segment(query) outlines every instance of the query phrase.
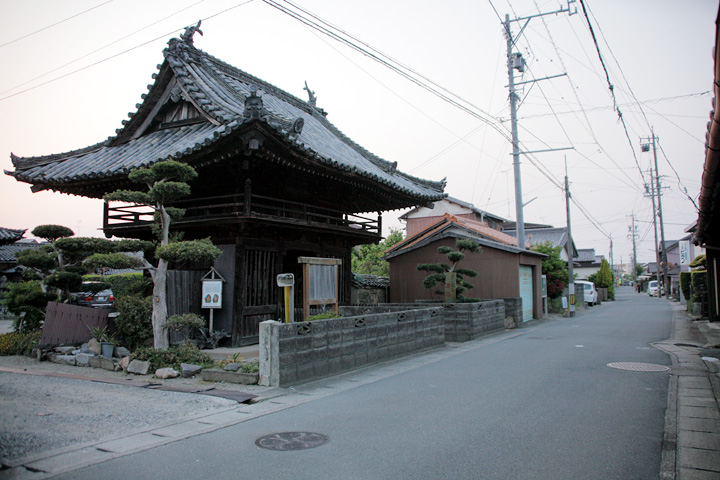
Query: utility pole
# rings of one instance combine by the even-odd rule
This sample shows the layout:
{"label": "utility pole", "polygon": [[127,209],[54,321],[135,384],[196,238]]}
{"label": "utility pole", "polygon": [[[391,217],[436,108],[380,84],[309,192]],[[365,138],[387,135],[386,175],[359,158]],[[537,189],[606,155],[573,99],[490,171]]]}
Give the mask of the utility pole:
{"label": "utility pole", "polygon": [[[656,261],[656,278],[659,282],[660,257],[658,249],[657,222],[656,208],[655,199],[655,185],[651,168],[651,172],[650,192],[652,200],[653,217],[654,235],[654,246]],[[647,184],[645,187],[647,193]]]}
{"label": "utility pole", "polygon": [[632,276],[635,287],[637,288],[637,274],[636,267],[637,263],[636,250],[636,245],[637,229],[635,217],[634,212],[632,212],[632,223],[630,229],[631,232],[630,235],[632,239],[633,252],[632,259]]}
{"label": "utility pole", "polygon": [[[564,74],[519,83],[515,83],[515,71],[524,72],[526,65],[521,53],[513,52],[513,48],[532,18],[567,12],[571,15],[578,11],[570,11],[570,4],[576,0],[568,0],[568,7],[551,12],[543,13],[512,19],[506,13],[503,25],[506,38],[509,98],[510,102],[511,132],[514,177],[515,183],[516,223],[518,248],[525,249],[525,237],[520,160],[520,153],[534,153],[532,152],[520,152],[519,145],[517,120],[518,98],[515,88],[518,85],[556,77],[566,75]],[[511,22],[520,22],[525,21],[517,35],[514,38],[511,29]],[[568,148],[542,150],[544,151],[563,150]]]}
{"label": "utility pole", "polygon": [[569,317],[575,317],[575,296],[573,264],[573,243],[571,231],[570,208],[570,197],[569,184],[567,170],[567,160],[565,156],[565,189],[566,211],[568,237],[566,247],[568,259],[568,288],[569,296],[568,300],[569,310]]}
{"label": "utility pole", "polygon": [[[655,210],[654,194],[653,197],[653,217],[655,228],[656,255],[658,282],[660,281],[660,265],[662,265],[662,273],[663,277],[662,284],[663,287],[658,296],[669,295],[669,281],[667,267],[667,255],[664,231],[664,227],[662,210],[660,177],[658,167],[656,145],[657,138],[654,134],[654,130],[651,126],[651,137],[646,139],[651,142],[654,159],[654,165],[655,173],[653,177],[651,168],[651,183],[653,191],[657,191],[657,210]],[[660,228],[662,256],[658,253],[657,223],[656,217],[660,222]],[[649,144],[641,145],[641,149],[644,151],[649,151]]]}

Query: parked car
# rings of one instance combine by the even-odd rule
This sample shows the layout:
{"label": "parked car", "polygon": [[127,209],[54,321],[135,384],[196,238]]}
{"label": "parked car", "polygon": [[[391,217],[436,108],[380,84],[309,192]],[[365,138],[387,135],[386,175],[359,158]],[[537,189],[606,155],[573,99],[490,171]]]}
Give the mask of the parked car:
{"label": "parked car", "polygon": [[580,280],[576,280],[574,283],[577,285],[582,285],[584,294],[582,300],[590,306],[596,305],[598,301],[598,293],[594,283],[589,281]]}
{"label": "parked car", "polygon": [[111,288],[105,288],[107,284],[100,282],[83,282],[81,291],[71,293],[71,302],[80,306],[83,306],[95,308],[112,308],[114,304],[114,296]]}
{"label": "parked car", "polygon": [[650,281],[648,285],[648,287],[647,292],[649,296],[657,296],[662,293],[662,286],[661,284],[660,286],[658,281]]}

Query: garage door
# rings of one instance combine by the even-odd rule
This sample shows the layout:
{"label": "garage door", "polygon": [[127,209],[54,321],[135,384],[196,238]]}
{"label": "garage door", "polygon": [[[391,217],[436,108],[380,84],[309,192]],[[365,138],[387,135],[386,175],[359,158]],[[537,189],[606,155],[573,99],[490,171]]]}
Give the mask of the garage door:
{"label": "garage door", "polygon": [[522,299],[522,316],[523,322],[533,319],[533,286],[532,267],[526,266],[519,266],[519,284],[520,296]]}

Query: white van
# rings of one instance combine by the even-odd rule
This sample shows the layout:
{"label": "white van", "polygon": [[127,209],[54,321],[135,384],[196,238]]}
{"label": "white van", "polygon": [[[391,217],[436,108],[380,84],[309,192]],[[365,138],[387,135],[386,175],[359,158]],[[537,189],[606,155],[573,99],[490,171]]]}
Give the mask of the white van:
{"label": "white van", "polygon": [[650,281],[648,285],[647,292],[649,296],[657,296],[659,292],[659,290],[658,281],[654,280],[656,281]]}
{"label": "white van", "polygon": [[582,300],[590,306],[596,305],[598,301],[598,293],[594,283],[589,281],[581,280],[575,280],[575,285],[582,285],[584,294]]}

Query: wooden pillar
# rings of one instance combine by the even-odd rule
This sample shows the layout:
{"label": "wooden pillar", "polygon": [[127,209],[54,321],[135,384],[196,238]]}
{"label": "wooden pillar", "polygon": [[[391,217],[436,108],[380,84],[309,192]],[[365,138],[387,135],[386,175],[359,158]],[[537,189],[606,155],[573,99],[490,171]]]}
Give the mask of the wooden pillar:
{"label": "wooden pillar", "polygon": [[244,189],[244,216],[250,216],[251,212],[251,181],[249,178],[245,180]]}

